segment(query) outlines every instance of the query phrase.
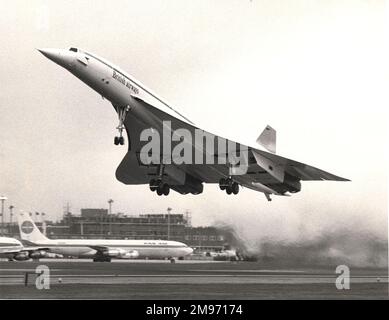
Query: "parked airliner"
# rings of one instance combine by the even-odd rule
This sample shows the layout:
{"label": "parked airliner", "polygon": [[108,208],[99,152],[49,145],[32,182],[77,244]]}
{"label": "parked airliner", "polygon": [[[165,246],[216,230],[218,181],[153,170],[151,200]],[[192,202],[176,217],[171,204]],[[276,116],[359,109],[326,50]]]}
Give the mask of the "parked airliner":
{"label": "parked airliner", "polygon": [[160,240],[120,240],[98,239],[48,239],[39,229],[28,214],[20,213],[18,216],[18,221],[21,239],[26,244],[45,247],[50,252],[60,254],[66,256],[73,256],[81,258],[91,258],[96,262],[110,262],[112,258],[119,259],[134,259],[139,258],[160,259],[167,258],[174,262],[176,258],[182,258],[192,253],[193,249],[181,242]]}

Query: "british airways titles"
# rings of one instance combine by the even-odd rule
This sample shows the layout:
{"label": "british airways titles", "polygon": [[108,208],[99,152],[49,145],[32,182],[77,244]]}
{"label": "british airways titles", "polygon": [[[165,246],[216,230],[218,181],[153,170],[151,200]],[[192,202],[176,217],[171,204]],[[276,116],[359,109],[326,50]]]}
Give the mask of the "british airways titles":
{"label": "british airways titles", "polygon": [[130,81],[124,76],[116,71],[117,70],[113,70],[113,75],[112,77],[127,87],[135,94],[139,94],[139,89],[132,85]]}

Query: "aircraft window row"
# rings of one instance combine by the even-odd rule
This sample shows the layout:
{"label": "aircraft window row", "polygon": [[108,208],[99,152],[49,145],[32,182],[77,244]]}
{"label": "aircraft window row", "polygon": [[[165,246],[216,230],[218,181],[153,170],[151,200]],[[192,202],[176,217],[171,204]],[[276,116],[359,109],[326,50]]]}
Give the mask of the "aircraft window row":
{"label": "aircraft window row", "polygon": [[186,235],[185,238],[185,240],[193,240],[214,241],[222,241],[224,240],[223,236],[215,236],[197,235]]}

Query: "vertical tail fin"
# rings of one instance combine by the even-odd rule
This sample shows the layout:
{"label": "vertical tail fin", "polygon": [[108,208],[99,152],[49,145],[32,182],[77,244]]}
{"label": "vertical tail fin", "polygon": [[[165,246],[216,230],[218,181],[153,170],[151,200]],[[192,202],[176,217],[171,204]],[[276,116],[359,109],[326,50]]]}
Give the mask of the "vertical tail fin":
{"label": "vertical tail fin", "polygon": [[273,153],[276,153],[276,130],[271,127],[272,126],[267,125],[266,127],[257,139],[256,142],[265,148],[269,151]]}
{"label": "vertical tail fin", "polygon": [[48,240],[41,232],[35,224],[29,214],[24,212],[22,212],[16,217],[18,218],[18,222],[20,234],[21,239],[29,241],[33,243],[37,243],[36,242]]}

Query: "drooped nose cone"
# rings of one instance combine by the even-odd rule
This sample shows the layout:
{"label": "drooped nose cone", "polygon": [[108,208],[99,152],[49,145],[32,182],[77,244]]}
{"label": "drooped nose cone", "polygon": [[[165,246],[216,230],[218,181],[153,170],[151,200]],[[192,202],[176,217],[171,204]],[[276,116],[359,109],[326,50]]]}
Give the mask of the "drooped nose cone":
{"label": "drooped nose cone", "polygon": [[71,62],[71,58],[67,52],[65,51],[67,50],[50,48],[45,48],[43,49],[39,49],[37,50],[43,54],[43,55],[57,64],[65,68],[69,68]]}

